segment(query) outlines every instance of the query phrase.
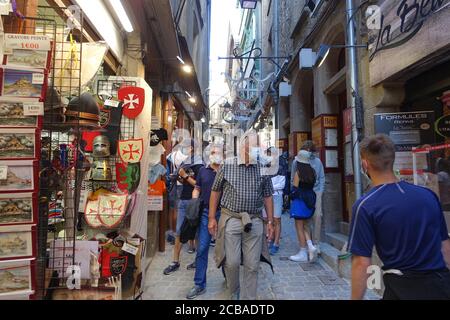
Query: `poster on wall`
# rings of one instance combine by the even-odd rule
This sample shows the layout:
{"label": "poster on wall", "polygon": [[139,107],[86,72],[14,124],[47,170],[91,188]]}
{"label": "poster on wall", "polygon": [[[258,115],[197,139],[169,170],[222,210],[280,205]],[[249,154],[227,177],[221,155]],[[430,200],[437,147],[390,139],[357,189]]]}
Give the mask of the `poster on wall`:
{"label": "poster on wall", "polygon": [[375,114],[375,132],[386,134],[392,139],[396,146],[397,151],[401,152],[407,151],[411,151],[413,147],[416,147],[420,145],[431,144],[435,143],[435,134],[434,127],[435,119],[433,111],[424,111],[422,112],[409,112],[393,113]]}

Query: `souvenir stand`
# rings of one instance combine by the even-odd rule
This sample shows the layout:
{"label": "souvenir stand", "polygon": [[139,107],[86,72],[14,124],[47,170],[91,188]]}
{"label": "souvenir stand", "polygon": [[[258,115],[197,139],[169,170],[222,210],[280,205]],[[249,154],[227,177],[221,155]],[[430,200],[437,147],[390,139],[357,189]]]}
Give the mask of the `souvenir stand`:
{"label": "souvenir stand", "polygon": [[[152,91],[142,78],[117,78],[95,79],[108,48],[105,44],[88,42],[83,27],[83,15],[80,11],[76,20],[66,20],[70,14],[62,7],[39,7],[37,18],[23,17],[16,11],[5,21],[5,40],[1,46],[3,61],[1,69],[0,124],[0,155],[0,280],[0,299],[47,299],[88,300],[137,299],[141,296],[144,280],[142,265],[146,242],[148,149],[152,101]],[[7,30],[16,30],[14,35]]]}
{"label": "souvenir stand", "polygon": [[54,42],[56,29],[54,23],[37,18],[22,17],[17,11],[1,17],[0,44],[0,178],[0,300],[24,300],[33,299],[37,296],[39,199],[39,163],[41,159],[41,136],[43,125],[44,104],[48,88],[48,82],[52,68]]}

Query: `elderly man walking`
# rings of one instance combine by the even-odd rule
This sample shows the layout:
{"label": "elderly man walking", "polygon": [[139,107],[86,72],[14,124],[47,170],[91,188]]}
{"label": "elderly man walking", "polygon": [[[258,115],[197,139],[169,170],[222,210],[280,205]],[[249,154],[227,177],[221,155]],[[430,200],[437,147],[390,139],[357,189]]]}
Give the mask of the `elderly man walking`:
{"label": "elderly man walking", "polygon": [[[250,154],[251,146],[251,136],[246,136],[240,149],[240,155],[236,158],[228,159],[218,172],[212,188],[209,213],[209,232],[217,239],[216,244],[215,260],[217,267],[224,266],[230,298],[234,300],[240,299],[245,300],[257,300],[257,280],[260,261],[267,262],[272,267],[268,250],[267,240],[265,236],[262,212],[264,207],[267,214],[267,236],[270,240],[273,235],[273,188],[270,176],[263,175],[263,169],[257,161],[257,157],[254,153]],[[243,283],[240,287],[239,273],[242,260],[244,267]],[[220,199],[221,215],[219,222],[216,221],[216,213]]]}

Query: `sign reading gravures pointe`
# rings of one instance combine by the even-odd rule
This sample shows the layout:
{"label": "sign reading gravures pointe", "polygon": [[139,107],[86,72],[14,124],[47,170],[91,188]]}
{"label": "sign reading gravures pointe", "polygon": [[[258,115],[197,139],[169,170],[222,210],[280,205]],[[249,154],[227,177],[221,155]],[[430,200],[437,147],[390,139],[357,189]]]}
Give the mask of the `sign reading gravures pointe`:
{"label": "sign reading gravures pointe", "polygon": [[434,53],[450,48],[450,12],[449,8],[450,0],[379,0],[377,4],[381,13],[376,17],[377,23],[370,23],[369,32],[370,76],[370,81],[372,86],[389,79],[411,66],[426,59],[432,59]]}
{"label": "sign reading gravures pointe", "polygon": [[51,51],[51,45],[50,38],[46,36],[31,35],[19,34],[10,34],[6,33],[5,36],[5,48],[10,49],[8,50],[15,49],[29,50],[46,51]]}

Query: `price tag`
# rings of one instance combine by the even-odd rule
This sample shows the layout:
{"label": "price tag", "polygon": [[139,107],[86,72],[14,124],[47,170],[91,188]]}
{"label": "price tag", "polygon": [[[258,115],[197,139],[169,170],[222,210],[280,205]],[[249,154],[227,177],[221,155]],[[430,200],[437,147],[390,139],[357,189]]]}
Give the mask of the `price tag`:
{"label": "price tag", "polygon": [[24,104],[24,116],[43,116],[44,114],[44,104],[41,102],[34,102],[36,103],[32,103]]}
{"label": "price tag", "polygon": [[119,107],[120,103],[120,101],[117,101],[108,99],[108,100],[105,101],[104,105],[108,107],[112,107],[115,108]]}
{"label": "price tag", "polygon": [[22,34],[15,34],[5,33],[5,43],[4,45],[6,48],[32,50],[47,51],[51,51],[51,42],[49,37],[45,36],[32,35]]}
{"label": "price tag", "polygon": [[44,74],[42,73],[33,73],[32,78],[32,84],[44,84]]}
{"label": "price tag", "polygon": [[127,239],[127,243],[128,243],[134,246],[139,246],[140,244],[140,239],[138,238],[129,238]]}
{"label": "price tag", "polygon": [[8,166],[0,166],[0,180],[6,180],[7,178]]}
{"label": "price tag", "polygon": [[133,246],[128,244],[129,243],[125,243],[122,248],[122,250],[131,254],[135,256],[137,253],[139,249],[139,248]]}

